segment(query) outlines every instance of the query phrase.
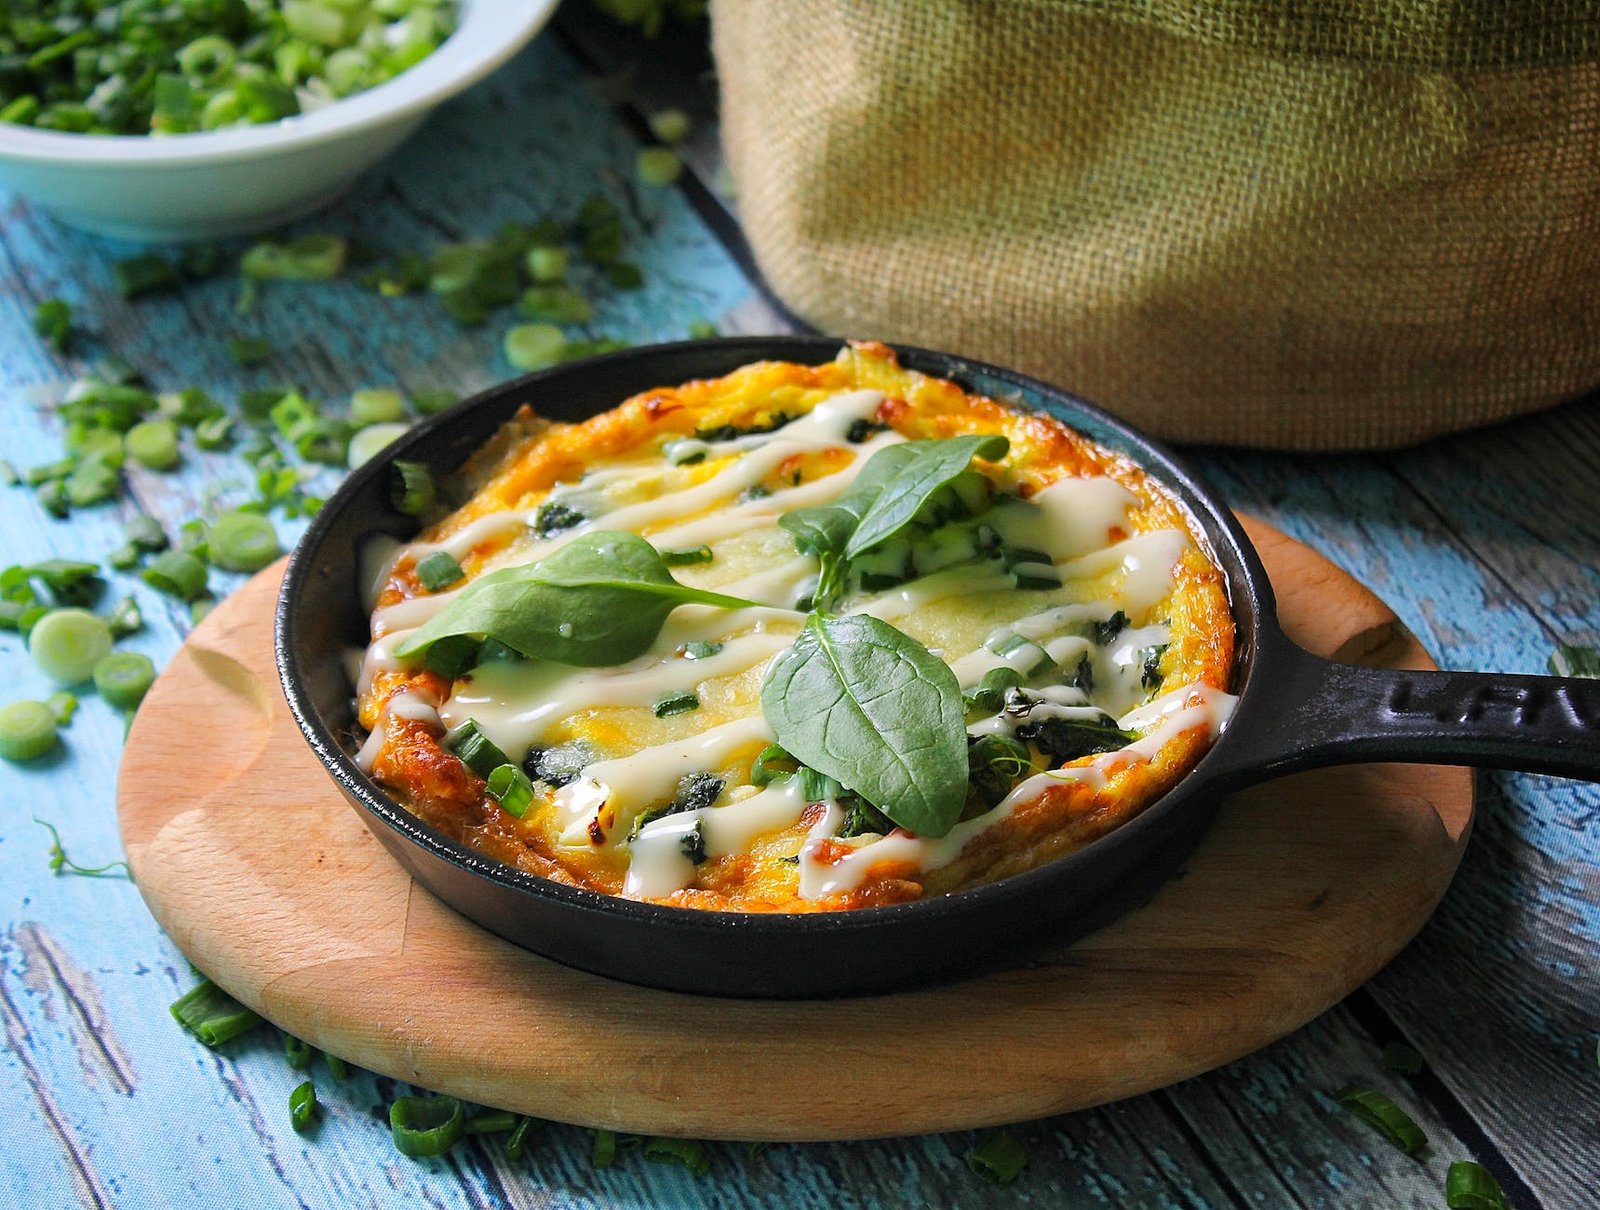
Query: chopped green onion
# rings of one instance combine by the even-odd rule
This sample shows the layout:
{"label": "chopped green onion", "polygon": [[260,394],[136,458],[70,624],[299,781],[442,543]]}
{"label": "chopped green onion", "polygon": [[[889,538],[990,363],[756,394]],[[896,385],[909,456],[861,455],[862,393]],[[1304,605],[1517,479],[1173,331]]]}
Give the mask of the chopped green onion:
{"label": "chopped green onion", "polygon": [[50,709],[58,727],[64,727],[69,725],[79,705],[77,697],[68,691],[59,691],[50,695],[46,700],[46,704]]}
{"label": "chopped green onion", "polygon": [[719,337],[720,333],[716,325],[707,319],[697,319],[690,322],[687,332],[690,339],[707,339]]}
{"label": "chopped green onion", "polygon": [[635,264],[618,260],[605,264],[604,271],[608,282],[613,288],[621,290],[634,290],[642,288],[644,281],[643,271]]}
{"label": "chopped green onion", "polygon": [[122,651],[109,653],[97,663],[93,670],[94,683],[102,698],[111,705],[123,709],[133,709],[137,707],[155,680],[155,668],[149,657],[137,652]]}
{"label": "chopped green onion", "polygon": [[179,280],[171,265],[163,258],[155,254],[144,254],[113,263],[113,281],[119,293],[125,298],[131,300],[148,294],[172,290]]}
{"label": "chopped green onion", "polygon": [[464,1128],[464,1133],[471,1135],[475,1134],[500,1133],[511,1131],[518,1125],[519,1115],[503,1110],[486,1110],[467,1119]]}
{"label": "chopped green onion", "polygon": [[1401,1042],[1391,1042],[1384,1049],[1381,1061],[1386,1070],[1407,1075],[1416,1075],[1422,1071],[1424,1064],[1421,1054],[1409,1045]]}
{"label": "chopped green onion", "polygon": [[658,146],[641,149],[637,154],[635,168],[636,177],[644,184],[657,187],[669,186],[679,180],[683,170],[683,162],[677,153],[669,147]]}
{"label": "chopped green onion", "polygon": [[273,348],[269,341],[261,337],[234,337],[227,342],[230,355],[237,365],[248,368],[263,364],[273,356]]}
{"label": "chopped green onion", "polygon": [[27,566],[23,569],[28,577],[40,581],[48,590],[55,604],[63,606],[90,606],[97,600],[104,587],[104,581],[96,574],[99,570],[96,564],[90,562],[55,558]]}
{"label": "chopped green onion", "polygon": [[772,744],[764,748],[753,763],[750,773],[750,780],[753,785],[765,786],[775,781],[793,775],[799,767],[798,762],[780,745]]}
{"label": "chopped green onion", "polygon": [[692,126],[689,116],[681,109],[673,108],[655,112],[648,118],[648,125],[654,137],[664,144],[675,144],[683,141],[689,134]]}
{"label": "chopped green onion", "polygon": [[13,464],[0,458],[0,485],[11,487],[19,485],[21,481],[21,477]]}
{"label": "chopped green onion", "polygon": [[464,1108],[459,1100],[447,1096],[404,1096],[392,1103],[389,1112],[391,1134],[395,1147],[403,1154],[414,1158],[444,1155],[461,1138],[465,1122]]}
{"label": "chopped green onion", "polygon": [[112,499],[117,494],[120,484],[116,469],[101,459],[92,458],[81,462],[71,475],[60,485],[68,503],[74,507],[86,507]]}
{"label": "chopped green onion", "polygon": [[679,649],[679,653],[685,658],[692,660],[707,659],[723,651],[724,644],[720,642],[691,641],[686,643]]}
{"label": "chopped green onion", "polygon": [[709,545],[702,544],[694,548],[664,549],[659,552],[664,563],[670,566],[683,566],[710,563],[715,558]]}
{"label": "chopped green onion", "polygon": [[146,514],[139,514],[129,520],[124,527],[124,539],[130,544],[143,551],[155,553],[164,550],[169,546],[169,539],[159,521]]}
{"label": "chopped green onion", "polygon": [[114,605],[107,620],[114,638],[122,638],[137,632],[143,628],[142,614],[134,597],[126,595]]}
{"label": "chopped green onion", "polygon": [[526,253],[525,264],[529,275],[535,282],[545,284],[564,282],[568,272],[569,264],[568,254],[565,249],[559,247],[539,245],[532,248]]}
{"label": "chopped green onion", "polygon": [[564,285],[537,285],[524,290],[518,305],[519,312],[523,318],[554,324],[585,324],[594,317],[593,304],[574,288]]}
{"label": "chopped green onion", "polygon": [[253,573],[266,567],[280,556],[282,547],[276,530],[269,519],[259,514],[237,510],[222,514],[207,529],[207,543],[210,560],[219,567],[236,572]]}
{"label": "chopped green onion", "polygon": [[445,735],[442,746],[453,753],[469,768],[482,777],[487,778],[499,768],[510,763],[506,755],[490,740],[482,732],[474,720],[468,719]]}
{"label": "chopped green onion", "polygon": [[1553,676],[1600,677],[1600,648],[1560,644],[1548,660],[1548,669]]}
{"label": "chopped green onion", "polygon": [[54,749],[58,740],[58,726],[55,714],[47,703],[31,700],[22,700],[9,703],[0,708],[0,757],[13,762],[29,761],[44,756]]}
{"label": "chopped green onion", "polygon": [[665,718],[689,712],[698,709],[701,705],[697,692],[688,689],[666,692],[655,700],[652,707],[654,715],[658,718]]}
{"label": "chopped green onion", "polygon": [[339,236],[328,234],[308,234],[283,243],[264,241],[247,250],[239,264],[240,273],[249,279],[263,280],[319,281],[333,279],[343,270],[347,252],[347,242]]}
{"label": "chopped green onion", "polygon": [[517,325],[508,330],[503,341],[503,349],[506,359],[514,368],[525,371],[545,369],[560,363],[568,349],[568,341],[559,328],[547,323]]}
{"label": "chopped green onion", "polygon": [[346,460],[350,470],[362,465],[406,433],[409,427],[405,422],[371,424],[358,430],[351,438],[347,449]]}
{"label": "chopped green onion", "polygon": [[420,516],[432,508],[436,499],[436,489],[431,472],[425,464],[408,461],[397,460],[392,464],[390,497],[392,505],[398,512],[410,516]]}
{"label": "chopped green onion", "polygon": [[176,467],[180,456],[177,427],[170,421],[164,420],[144,421],[132,427],[127,433],[124,440],[127,454],[141,464],[154,471],[166,471]]}
{"label": "chopped green onion", "polygon": [[1454,1161],[1449,1166],[1446,1182],[1446,1203],[1450,1210],[1509,1210],[1509,1203],[1496,1177],[1485,1166],[1469,1161]]}
{"label": "chopped green onion", "polygon": [[193,244],[184,248],[180,255],[180,268],[184,276],[196,280],[204,280],[214,276],[221,268],[224,257],[223,249],[215,244]]}
{"label": "chopped green onion", "polygon": [[53,682],[64,687],[81,683],[89,679],[99,661],[112,650],[113,638],[110,627],[105,620],[82,608],[68,608],[50,611],[34,625],[28,639],[29,652],[35,663]]}
{"label": "chopped green onion", "polygon": [[180,551],[169,551],[157,556],[141,573],[141,578],[156,590],[184,601],[193,601],[206,593],[207,572],[205,565],[191,554]]}
{"label": "chopped green onion", "polygon": [[349,1065],[343,1060],[330,1052],[324,1052],[324,1057],[330,1074],[336,1081],[342,1081],[348,1078],[349,1072]]}
{"label": "chopped green onion", "polygon": [[1415,1121],[1386,1096],[1375,1090],[1358,1086],[1349,1086],[1335,1094],[1335,1100],[1350,1113],[1379,1131],[1396,1147],[1408,1155],[1416,1156],[1427,1145],[1427,1137]]}
{"label": "chopped green onion", "polygon": [[214,451],[227,449],[232,441],[232,421],[226,416],[216,416],[199,422],[195,427],[195,443],[201,450]]}
{"label": "chopped green onion", "polygon": [[352,393],[350,405],[350,422],[359,427],[381,423],[392,423],[402,419],[405,411],[404,398],[398,390],[386,388],[365,388]]}
{"label": "chopped green onion", "polygon": [[680,1138],[651,1137],[646,1140],[643,1147],[644,1158],[651,1161],[678,1164],[697,1176],[707,1175],[711,1170],[711,1162],[703,1144],[697,1140]]}
{"label": "chopped green onion", "polygon": [[33,323],[36,333],[58,353],[65,353],[71,333],[72,307],[66,302],[57,298],[42,300],[34,310]]}
{"label": "chopped green onion", "polygon": [[493,769],[487,779],[487,791],[505,811],[517,818],[523,817],[532,803],[534,792],[532,782],[520,767],[508,762]]}
{"label": "chopped green onion", "polygon": [[594,1168],[607,1168],[614,1165],[617,1147],[617,1138],[613,1131],[602,1129],[593,1130],[594,1136],[590,1162]]}
{"label": "chopped green onion", "polygon": [[416,564],[415,571],[418,580],[426,590],[435,591],[445,588],[461,580],[465,573],[455,558],[445,551],[434,551]]}
{"label": "chopped green onion", "polygon": [[506,1142],[506,1153],[508,1158],[514,1161],[520,1160],[526,1148],[529,1135],[538,1131],[540,1124],[539,1120],[531,1117],[521,1116]]}
{"label": "chopped green onion", "polygon": [[289,1105],[291,1125],[298,1132],[304,1132],[313,1125],[318,1115],[319,1107],[314,1086],[310,1080],[306,1080],[296,1087],[289,1096]]}
{"label": "chopped green onion", "polygon": [[318,1051],[308,1043],[294,1035],[285,1033],[283,1039],[285,1059],[291,1069],[298,1071],[309,1070]]}
{"label": "chopped green onion", "polygon": [[965,1159],[969,1168],[982,1179],[998,1185],[1007,1185],[1015,1181],[1027,1162],[1027,1155],[1019,1142],[1005,1130],[994,1130],[983,1136],[973,1148],[966,1153]]}
{"label": "chopped green onion", "polygon": [[208,1047],[219,1046],[261,1025],[264,1019],[235,1000],[210,980],[203,977],[201,982],[169,1007],[172,1016],[187,1030]]}
{"label": "chopped green onion", "polygon": [[414,392],[411,401],[413,406],[420,415],[433,415],[448,409],[459,401],[459,396],[451,391],[434,389]]}

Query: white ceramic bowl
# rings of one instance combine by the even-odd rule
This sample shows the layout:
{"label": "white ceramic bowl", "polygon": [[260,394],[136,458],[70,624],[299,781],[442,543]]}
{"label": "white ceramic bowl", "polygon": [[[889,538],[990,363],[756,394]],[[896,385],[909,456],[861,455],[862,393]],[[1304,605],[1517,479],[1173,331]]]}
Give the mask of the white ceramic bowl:
{"label": "white ceramic bowl", "polygon": [[142,241],[193,241],[257,230],[313,211],[339,195],[362,173],[411,134],[434,107],[486,76],[522,47],[546,23],[558,0],[462,0],[459,27],[433,54],[392,80],[309,113],[264,125],[176,136],[111,136],[58,133],[0,123],[0,182],[73,226],[93,232]]}

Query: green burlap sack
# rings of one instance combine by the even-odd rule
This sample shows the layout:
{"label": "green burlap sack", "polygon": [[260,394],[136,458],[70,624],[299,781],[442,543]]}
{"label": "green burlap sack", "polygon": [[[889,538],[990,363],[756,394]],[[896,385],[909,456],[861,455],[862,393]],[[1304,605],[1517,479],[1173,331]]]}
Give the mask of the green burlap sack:
{"label": "green burlap sack", "polygon": [[1171,439],[1328,448],[1396,445],[1548,406],[1600,384],[1600,4],[1574,0],[992,0],[713,0],[714,44],[722,90],[726,151],[747,233],[772,288],[800,315],[827,332],[920,343],[1014,366],[1064,385]]}

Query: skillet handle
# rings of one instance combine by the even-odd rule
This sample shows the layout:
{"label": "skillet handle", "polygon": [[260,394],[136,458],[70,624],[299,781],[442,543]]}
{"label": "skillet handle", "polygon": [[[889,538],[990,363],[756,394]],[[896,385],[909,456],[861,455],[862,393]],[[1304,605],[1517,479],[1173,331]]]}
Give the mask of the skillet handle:
{"label": "skillet handle", "polygon": [[1373,668],[1339,663],[1313,655],[1279,635],[1267,660],[1272,675],[1254,692],[1247,692],[1228,728],[1240,731],[1220,778],[1229,785],[1243,785],[1300,770],[1340,764],[1383,762],[1447,764],[1510,769],[1600,782],[1600,679],[1475,672],[1432,672]]}

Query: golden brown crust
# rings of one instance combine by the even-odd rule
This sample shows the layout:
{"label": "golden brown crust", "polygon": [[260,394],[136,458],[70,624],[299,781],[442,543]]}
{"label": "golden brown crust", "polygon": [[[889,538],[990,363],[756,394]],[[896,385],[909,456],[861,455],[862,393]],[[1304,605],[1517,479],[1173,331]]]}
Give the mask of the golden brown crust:
{"label": "golden brown crust", "polygon": [[[1003,431],[1012,444],[999,481],[1025,498],[1068,476],[1107,476],[1128,488],[1141,501],[1128,513],[1132,533],[1178,528],[1199,536],[1176,500],[1127,458],[1097,446],[1049,415],[1010,409],[991,399],[969,396],[954,384],[901,370],[886,346],[859,342],[821,367],[761,362],[720,378],[651,389],[596,417],[574,425],[542,422],[525,408],[465,469],[473,488],[472,498],[421,536],[428,543],[447,539],[486,514],[535,507],[557,483],[576,480],[590,463],[725,423],[742,427],[808,411],[821,398],[846,388],[869,387],[885,393],[877,418],[910,439]],[[1160,796],[1199,759],[1210,739],[1202,726],[1171,737],[1151,761],[1102,762],[1104,781],[1058,782],[970,840],[953,862],[926,873],[907,862],[880,862],[854,891],[817,900],[799,898],[793,859],[814,820],[808,815],[790,828],[758,840],[753,852],[715,858],[699,865],[694,885],[662,900],[683,907],[745,911],[836,910],[905,901],[1005,877],[1064,855],[1104,834]],[[430,727],[386,714],[384,704],[402,690],[439,703],[451,687],[430,672],[379,671],[359,704],[362,725],[387,729],[373,774],[427,821],[484,852],[541,876],[618,895],[626,872],[626,856],[613,849],[578,850],[553,846],[551,807],[538,805],[519,821],[486,797],[484,783],[444,749]],[[1181,559],[1169,605],[1172,639],[1161,666],[1171,683],[1229,688],[1235,635],[1222,574],[1195,548]],[[380,608],[421,594],[411,559],[401,559],[379,597]],[[478,542],[461,562],[470,577],[507,539]],[[773,474],[775,488],[793,474],[832,468],[783,464]],[[753,751],[736,753],[728,772],[738,779],[748,768]]]}

